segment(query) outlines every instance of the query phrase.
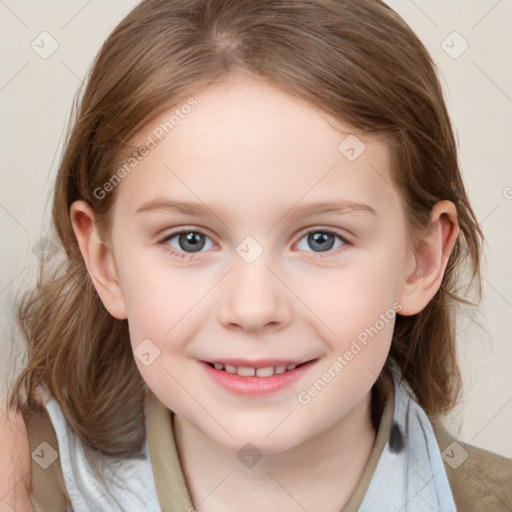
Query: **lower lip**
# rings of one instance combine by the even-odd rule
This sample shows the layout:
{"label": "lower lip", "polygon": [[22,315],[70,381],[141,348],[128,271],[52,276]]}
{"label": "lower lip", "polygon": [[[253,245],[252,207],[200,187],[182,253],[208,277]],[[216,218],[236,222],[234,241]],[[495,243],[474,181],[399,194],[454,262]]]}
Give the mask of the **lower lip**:
{"label": "lower lip", "polygon": [[205,362],[199,361],[211,378],[215,382],[222,387],[232,392],[243,395],[258,395],[274,393],[286,387],[299,380],[315,364],[317,360],[312,360],[293,370],[269,377],[262,377],[252,376],[246,377],[229,373],[224,370],[218,370],[210,366]]}

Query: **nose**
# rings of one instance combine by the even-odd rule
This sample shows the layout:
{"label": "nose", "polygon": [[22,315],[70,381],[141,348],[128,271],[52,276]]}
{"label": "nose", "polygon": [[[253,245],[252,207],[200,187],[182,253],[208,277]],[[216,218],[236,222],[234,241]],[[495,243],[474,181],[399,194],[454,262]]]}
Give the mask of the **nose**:
{"label": "nose", "polygon": [[277,277],[277,272],[269,266],[269,261],[265,258],[264,253],[256,261],[249,263],[238,257],[234,258],[234,268],[225,279],[221,294],[220,305],[218,309],[218,319],[223,326],[229,329],[240,329],[253,332],[265,329],[279,330],[285,327],[290,321],[291,315],[290,292],[283,283],[281,278]]}

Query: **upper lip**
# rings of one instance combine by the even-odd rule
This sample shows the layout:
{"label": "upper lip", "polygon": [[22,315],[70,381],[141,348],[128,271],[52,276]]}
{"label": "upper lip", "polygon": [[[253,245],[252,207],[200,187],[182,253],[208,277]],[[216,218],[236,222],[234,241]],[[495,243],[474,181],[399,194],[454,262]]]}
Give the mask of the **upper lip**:
{"label": "upper lip", "polygon": [[212,359],[206,359],[203,361],[214,364],[218,363],[224,365],[228,364],[237,367],[263,368],[270,367],[274,367],[283,365],[294,364],[299,365],[313,360],[312,358],[308,359],[270,359],[248,360],[237,358],[216,358]]}

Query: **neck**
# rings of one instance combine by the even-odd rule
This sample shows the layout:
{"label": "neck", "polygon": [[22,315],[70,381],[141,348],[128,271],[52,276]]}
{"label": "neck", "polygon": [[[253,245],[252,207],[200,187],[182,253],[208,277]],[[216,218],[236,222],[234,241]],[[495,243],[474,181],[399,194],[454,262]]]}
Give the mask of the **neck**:
{"label": "neck", "polygon": [[369,392],[356,406],[324,432],[284,452],[265,454],[251,469],[232,462],[237,460],[235,452],[213,442],[194,426],[179,416],[174,416],[174,429],[176,442],[184,473],[195,509],[201,512],[227,512],[243,510],[247,512],[265,511],[299,511],[304,509],[310,512],[338,512],[349,500],[362,476],[375,442],[376,432],[372,419],[372,398]]}

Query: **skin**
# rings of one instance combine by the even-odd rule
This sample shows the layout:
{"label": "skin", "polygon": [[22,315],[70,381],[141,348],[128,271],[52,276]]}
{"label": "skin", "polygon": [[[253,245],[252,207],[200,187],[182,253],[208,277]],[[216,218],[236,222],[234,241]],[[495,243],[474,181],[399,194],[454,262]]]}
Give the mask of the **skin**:
{"label": "skin", "polygon": [[[370,455],[376,434],[370,419],[371,390],[388,356],[395,321],[389,321],[322,391],[304,405],[296,399],[349,348],[356,336],[399,302],[403,316],[419,313],[436,293],[458,233],[456,210],[452,202],[440,201],[431,212],[431,227],[413,244],[408,234],[400,196],[393,186],[389,151],[384,141],[363,134],[320,113],[300,99],[259,80],[239,77],[210,87],[195,96],[199,105],[118,184],[110,236],[102,240],[92,209],[83,201],[74,202],[70,211],[74,229],[91,278],[106,308],[115,317],[128,320],[133,349],[148,338],[161,352],[148,367],[134,358],[145,381],[158,398],[174,412],[177,444],[195,508],[209,512],[276,510],[340,511],[354,491]],[[301,380],[269,396],[239,396],[216,385],[197,361],[224,357],[318,360]],[[136,213],[139,206],[158,198],[202,202],[215,213],[203,218],[161,209]],[[306,203],[346,200],[365,203],[376,211],[352,210],[342,214],[324,213],[293,215],[285,212]],[[208,234],[200,253],[179,245],[179,236],[161,244],[163,238],[181,228],[200,229]],[[349,161],[337,148],[348,134],[356,134],[367,148],[355,161]],[[252,236],[264,251],[253,263],[247,263],[235,250],[247,236]],[[347,239],[327,239],[335,244],[327,256],[304,235],[327,230]],[[249,441],[263,454],[256,465],[247,468],[237,459],[237,451]],[[170,116],[170,110],[155,120],[154,126]],[[150,132],[145,130],[136,141],[141,145]],[[169,247],[186,257],[172,255]]]}

